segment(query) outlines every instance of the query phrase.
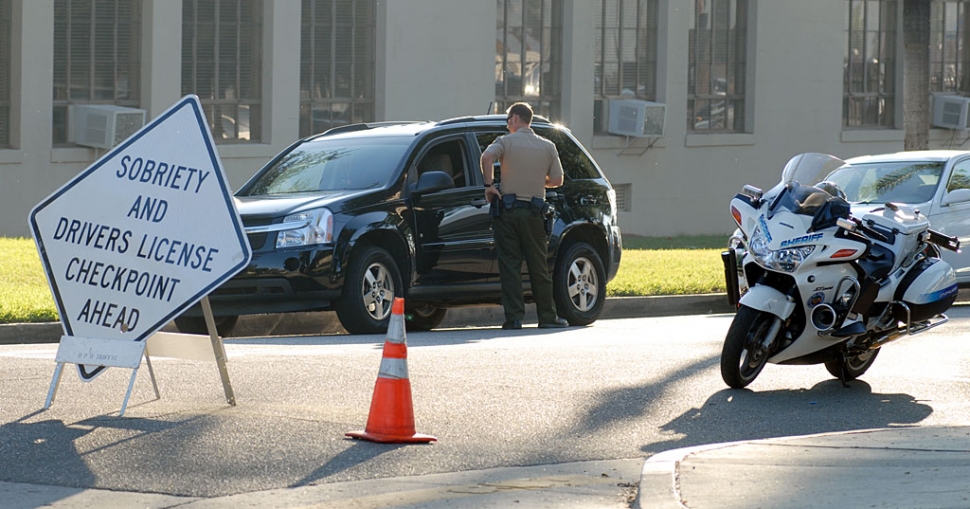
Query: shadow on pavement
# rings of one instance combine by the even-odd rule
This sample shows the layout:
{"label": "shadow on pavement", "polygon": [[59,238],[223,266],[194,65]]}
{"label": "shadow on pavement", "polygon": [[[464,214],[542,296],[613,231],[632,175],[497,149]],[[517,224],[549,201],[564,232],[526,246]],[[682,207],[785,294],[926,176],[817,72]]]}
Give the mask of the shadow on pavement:
{"label": "shadow on pavement", "polygon": [[643,452],[654,453],[670,449],[716,443],[856,430],[915,424],[927,418],[933,411],[932,407],[918,402],[914,397],[906,394],[890,394],[872,393],[870,385],[861,380],[852,381],[846,389],[838,380],[830,379],[817,384],[810,389],[755,392],[747,389],[740,390],[726,389],[712,394],[701,408],[693,408],[667,423],[660,428],[684,436],[676,440],[652,443],[641,448]]}
{"label": "shadow on pavement", "polygon": [[[0,480],[10,482],[45,484],[82,488],[89,486],[95,482],[95,476],[88,468],[75,446],[74,442],[92,431],[81,427],[70,426],[59,420],[50,420],[28,423],[24,421],[41,414],[42,410],[17,420],[0,426],[0,457],[3,465],[9,466],[0,469]],[[17,469],[8,467],[17,464]]]}
{"label": "shadow on pavement", "polygon": [[357,440],[346,439],[354,443],[350,447],[337,454],[324,464],[303,478],[290,485],[291,488],[309,485],[344,471],[368,462],[393,451],[412,444],[380,444]]}

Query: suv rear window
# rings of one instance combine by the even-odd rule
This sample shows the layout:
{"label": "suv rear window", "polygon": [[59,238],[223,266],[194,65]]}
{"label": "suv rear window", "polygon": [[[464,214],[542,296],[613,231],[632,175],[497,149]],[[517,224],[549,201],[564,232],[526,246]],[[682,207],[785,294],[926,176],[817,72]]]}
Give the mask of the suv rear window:
{"label": "suv rear window", "polygon": [[[556,145],[563,168],[566,180],[596,179],[601,177],[593,163],[585,153],[565,132],[554,128],[533,126],[533,130],[539,135],[553,141]],[[477,133],[476,137],[483,152],[497,137],[508,133],[506,132]]]}

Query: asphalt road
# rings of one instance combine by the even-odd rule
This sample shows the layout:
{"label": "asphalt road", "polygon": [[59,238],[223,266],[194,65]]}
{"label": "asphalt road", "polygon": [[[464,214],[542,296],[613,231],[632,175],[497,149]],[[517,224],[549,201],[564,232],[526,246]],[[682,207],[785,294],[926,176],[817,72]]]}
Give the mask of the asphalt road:
{"label": "asphalt road", "polygon": [[146,369],[139,373],[126,417],[116,417],[131,373],[114,367],[93,382],[84,383],[67,371],[51,410],[41,411],[54,368],[55,344],[0,345],[0,481],[198,497],[213,497],[264,490],[497,468],[608,460],[638,460],[672,448],[751,439],[907,425],[946,426],[970,420],[970,351],[964,341],[970,325],[970,307],[951,309],[951,324],[887,346],[865,377],[845,389],[820,366],[769,366],[747,391],[728,390],[719,377],[719,350],[732,315],[600,320],[591,327],[554,331],[537,330],[503,331],[494,327],[455,329],[408,335],[408,361],[417,431],[438,436],[431,445],[383,445],[345,439],[344,433],[365,426],[380,358],[383,336],[317,336],[227,340],[229,368],[238,406],[227,406],[214,364],[157,358],[154,365],[163,399],[155,401]]}

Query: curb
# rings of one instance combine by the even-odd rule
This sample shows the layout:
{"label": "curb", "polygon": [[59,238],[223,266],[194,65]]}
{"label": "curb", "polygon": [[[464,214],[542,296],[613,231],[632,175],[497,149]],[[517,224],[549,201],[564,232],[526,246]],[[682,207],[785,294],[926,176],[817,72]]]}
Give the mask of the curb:
{"label": "curb", "polygon": [[[667,450],[653,455],[646,459],[641,471],[640,481],[636,499],[632,505],[632,509],[687,509],[681,493],[681,486],[684,481],[680,471],[682,463],[690,457],[710,451],[752,445],[793,442],[801,440],[822,439],[851,435],[875,435],[885,432],[895,432],[918,429],[914,426],[904,426],[897,428],[871,428],[854,430],[825,432],[805,435],[784,436],[707,444]],[[700,482],[696,480],[690,483],[694,486]],[[832,449],[841,449],[836,445],[832,445]],[[850,449],[844,446],[840,448]]]}
{"label": "curb", "polygon": [[[612,319],[724,313],[734,313],[734,308],[728,304],[726,294],[691,295],[607,298],[600,319]],[[241,316],[232,337],[238,338],[251,337],[335,334],[347,333],[340,325],[334,312],[316,312]],[[0,324],[0,344],[25,344],[58,343],[64,331],[60,322]],[[440,328],[451,328],[501,325],[504,319],[502,307],[497,305],[454,308],[449,310]],[[532,305],[528,305],[525,323],[535,323],[537,319]],[[169,324],[162,330],[175,332],[174,324]]]}

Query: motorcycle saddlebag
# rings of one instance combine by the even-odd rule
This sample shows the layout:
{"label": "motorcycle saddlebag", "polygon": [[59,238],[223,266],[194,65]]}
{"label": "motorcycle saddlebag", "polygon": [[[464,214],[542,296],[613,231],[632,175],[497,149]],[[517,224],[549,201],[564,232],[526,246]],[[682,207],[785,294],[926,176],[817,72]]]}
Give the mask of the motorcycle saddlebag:
{"label": "motorcycle saddlebag", "polygon": [[[948,310],[956,300],[958,291],[955,274],[951,266],[947,263],[937,258],[926,258],[919,262],[902,280],[894,295],[894,301],[903,301],[910,311],[910,321],[917,322],[927,320]],[[907,322],[906,310],[901,306],[894,306],[895,318],[901,322]]]}

